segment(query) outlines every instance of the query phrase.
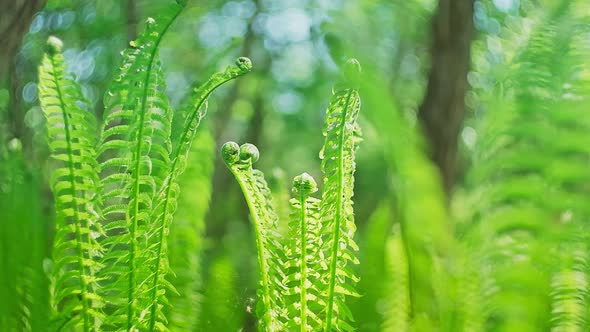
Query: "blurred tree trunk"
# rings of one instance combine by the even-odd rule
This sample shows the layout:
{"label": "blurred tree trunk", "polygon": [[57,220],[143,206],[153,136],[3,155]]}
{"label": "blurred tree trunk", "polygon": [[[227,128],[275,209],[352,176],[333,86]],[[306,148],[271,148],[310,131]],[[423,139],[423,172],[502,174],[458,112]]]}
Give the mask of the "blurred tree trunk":
{"label": "blurred tree trunk", "polygon": [[431,158],[440,170],[445,191],[450,196],[456,175],[456,171],[458,144],[458,138],[465,112],[465,94],[468,88],[467,77],[470,65],[470,47],[474,32],[473,14],[474,0],[439,0],[438,9],[432,19],[431,69],[429,74],[427,90],[419,110],[418,115],[429,143]]}
{"label": "blurred tree trunk", "polygon": [[17,100],[19,96],[18,92],[19,86],[16,76],[16,70],[15,57],[20,47],[23,37],[28,30],[34,15],[38,11],[45,5],[46,0],[0,0],[0,40],[2,44],[0,48],[0,88],[9,88],[10,98],[8,120],[10,123],[10,136],[23,138],[24,134],[24,127],[22,111]]}
{"label": "blurred tree trunk", "polygon": [[138,12],[137,5],[135,0],[127,0],[125,4],[125,9],[127,20],[127,37],[128,41],[136,40],[138,33],[137,29],[138,27]]}

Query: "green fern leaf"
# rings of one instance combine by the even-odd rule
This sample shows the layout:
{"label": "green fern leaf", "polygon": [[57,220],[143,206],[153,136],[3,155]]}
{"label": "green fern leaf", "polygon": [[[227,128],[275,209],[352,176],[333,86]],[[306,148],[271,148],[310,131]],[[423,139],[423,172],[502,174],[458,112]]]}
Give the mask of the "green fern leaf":
{"label": "green fern leaf", "polygon": [[278,218],[273,207],[271,193],[267,185],[262,172],[253,168],[252,164],[258,160],[259,156],[258,150],[254,145],[246,143],[241,146],[234,142],[228,142],[223,145],[222,154],[224,161],[235,177],[241,188],[249,208],[256,236],[256,242],[258,254],[258,261],[260,272],[260,287],[258,291],[259,302],[257,309],[259,320],[259,330],[264,331],[285,331],[284,319],[286,315],[283,296],[285,288],[282,282],[286,275],[283,269],[284,262],[282,245],[277,241],[278,235]]}
{"label": "green fern leaf", "polygon": [[410,311],[409,276],[409,271],[408,260],[403,241],[399,224],[395,224],[393,232],[387,241],[385,251],[385,256],[386,260],[385,267],[387,282],[386,288],[387,308],[385,311],[384,320],[382,328],[382,332],[402,332],[409,331]]}
{"label": "green fern leaf", "polygon": [[57,167],[53,172],[51,182],[55,200],[57,219],[57,227],[53,251],[54,263],[52,276],[54,283],[53,297],[52,301],[55,312],[54,322],[63,330],[73,329],[87,331],[96,329],[101,317],[102,298],[96,293],[98,279],[95,275],[101,267],[97,260],[103,251],[96,238],[101,235],[95,204],[99,185],[97,170],[96,154],[94,149],[96,133],[95,119],[86,100],[82,96],[80,88],[75,81],[66,77],[63,58],[61,54],[62,42],[54,37],[50,37],[47,42],[48,50],[39,69],[39,97],[45,118],[51,157],[57,161]]}
{"label": "green fern leaf", "polygon": [[[322,159],[322,171],[324,175],[324,184],[321,207],[321,216],[323,227],[322,232],[329,269],[325,279],[327,283],[323,294],[326,304],[326,311],[324,321],[325,331],[340,330],[348,331],[353,329],[348,322],[353,319],[345,303],[345,296],[358,296],[351,286],[359,280],[347,265],[348,263],[359,264],[354,252],[359,249],[353,238],[356,228],[353,216],[353,204],[352,200],[354,184],[355,156],[355,151],[360,140],[360,128],[357,122],[360,106],[360,98],[357,89],[345,88],[336,91],[330,102],[325,119],[324,135],[326,139],[320,155]],[[348,65],[355,67],[360,71],[360,66],[356,60],[351,60]]]}
{"label": "green fern leaf", "polygon": [[285,292],[288,297],[286,301],[288,312],[289,331],[320,331],[323,325],[318,311],[326,305],[322,302],[321,291],[321,278],[325,273],[327,267],[321,253],[321,228],[319,214],[320,201],[310,196],[318,190],[315,180],[307,172],[295,177],[293,184],[293,191],[295,198],[291,199],[292,211],[289,226],[290,244],[287,248],[286,255],[287,259],[285,267],[286,273],[283,283],[289,289]]}
{"label": "green fern leaf", "polygon": [[[103,212],[108,222],[105,227],[108,236],[103,245],[109,249],[103,261],[107,268],[104,273],[107,282],[103,288],[113,307],[106,324],[118,329],[133,330],[149,330],[149,309],[156,304],[149,301],[153,289],[148,282],[156,271],[158,239],[151,237],[159,226],[152,221],[153,200],[165,180],[170,163],[171,142],[170,137],[172,113],[165,92],[164,80],[157,57],[158,47],[164,35],[181,11],[181,6],[173,5],[157,20],[147,18],[146,29],[135,42],[131,42],[132,48],[123,52],[123,63],[118,76],[107,93],[105,100],[106,109],[100,147],[102,184],[104,189],[102,197],[104,206]],[[157,330],[165,329],[162,324],[158,324]]]}
{"label": "green fern leaf", "polygon": [[481,144],[476,151],[476,163],[471,179],[480,187],[473,192],[479,199],[476,205],[479,215],[477,219],[475,239],[480,250],[478,259],[482,261],[485,302],[490,311],[486,324],[496,330],[536,331],[545,329],[576,331],[588,330],[586,309],[588,301],[587,271],[577,263],[577,259],[585,260],[585,240],[570,235],[587,232],[588,209],[587,200],[589,190],[578,184],[590,181],[585,161],[589,155],[588,145],[579,143],[587,140],[587,134],[590,129],[587,114],[588,92],[588,81],[586,61],[588,54],[587,44],[588,32],[579,30],[579,13],[587,16],[587,11],[575,9],[576,1],[561,1],[545,19],[540,21],[514,65],[518,69],[510,82],[511,90],[499,98],[502,105],[487,121]]}
{"label": "green fern leaf", "polygon": [[168,314],[170,330],[189,331],[195,331],[198,326],[200,315],[203,311],[202,298],[202,290],[203,278],[201,265],[204,241],[205,217],[209,209],[212,189],[212,180],[216,148],[214,139],[210,129],[204,127],[196,136],[187,161],[187,168],[178,181],[184,185],[183,193],[178,200],[178,208],[175,215],[175,219],[170,228],[169,253],[170,268],[176,276],[170,279],[180,295],[172,295],[169,299]]}
{"label": "green fern leaf", "polygon": [[166,301],[161,285],[166,285],[165,278],[168,268],[166,261],[166,237],[177,203],[180,188],[177,180],[186,167],[186,162],[191,145],[194,140],[199,124],[206,114],[207,107],[202,107],[211,93],[219,86],[250,71],[253,66],[248,58],[239,57],[235,66],[229,66],[224,72],[216,73],[206,82],[194,91],[191,103],[194,107],[187,117],[179,139],[170,157],[171,165],[168,171],[168,175],[158,195],[157,204],[155,208],[154,218],[156,227],[149,237],[156,239],[153,249],[156,256],[155,269],[151,282],[149,300],[151,307],[149,330],[153,330],[157,321],[161,321],[164,317],[161,312],[161,308]]}
{"label": "green fern leaf", "polygon": [[[565,264],[558,272],[553,275],[551,282],[551,293],[552,303],[550,323],[551,331],[585,331],[588,326],[588,315],[587,310],[590,299],[590,284],[587,248],[585,245],[574,245],[569,244],[563,246],[563,255],[562,260]],[[577,244],[581,241],[575,241]]]}

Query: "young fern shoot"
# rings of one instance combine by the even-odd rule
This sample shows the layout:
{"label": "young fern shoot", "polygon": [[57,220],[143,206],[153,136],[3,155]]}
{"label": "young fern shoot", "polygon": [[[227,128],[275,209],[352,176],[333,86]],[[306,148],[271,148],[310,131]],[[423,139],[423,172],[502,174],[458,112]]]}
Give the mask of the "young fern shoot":
{"label": "young fern shoot", "polygon": [[[360,98],[357,89],[346,87],[336,90],[331,100],[326,114],[324,128],[325,143],[320,153],[322,160],[321,166],[324,177],[324,185],[321,205],[322,235],[324,246],[324,251],[329,264],[329,268],[325,277],[326,283],[323,293],[326,303],[326,308],[324,320],[324,331],[329,332],[333,330],[342,331],[351,331],[355,329],[347,322],[352,321],[352,316],[345,303],[345,296],[359,296],[352,286],[359,280],[353,271],[347,266],[349,262],[355,264],[359,263],[354,251],[358,251],[358,247],[353,238],[356,228],[354,221],[352,195],[353,197],[355,162],[355,152],[361,139],[359,126],[357,120],[360,109]],[[352,76],[360,74],[360,65],[357,60],[352,59],[347,62],[347,70]]]}
{"label": "young fern shoot", "polygon": [[307,172],[295,177],[293,184],[293,192],[295,196],[291,201],[292,211],[289,226],[290,243],[286,255],[288,259],[285,266],[287,272],[284,283],[288,289],[286,293],[288,295],[287,304],[289,323],[289,331],[317,331],[322,329],[322,321],[318,313],[325,304],[320,296],[322,271],[326,271],[327,267],[322,258],[319,243],[321,243],[321,228],[319,214],[320,201],[310,196],[318,190],[315,180]]}
{"label": "young fern shoot", "polygon": [[215,89],[225,83],[249,72],[253,66],[248,58],[241,57],[236,60],[235,66],[229,66],[222,72],[215,74],[201,86],[194,90],[191,104],[193,108],[187,117],[184,125],[180,133],[180,137],[170,156],[171,164],[166,178],[158,196],[154,219],[156,227],[152,236],[156,240],[151,248],[156,255],[155,271],[154,271],[150,288],[149,302],[151,303],[149,330],[153,331],[157,322],[163,323],[165,319],[161,311],[162,304],[167,302],[161,289],[161,285],[172,286],[163,279],[168,271],[168,265],[166,261],[166,236],[175,211],[180,190],[178,182],[178,178],[184,171],[191,145],[194,140],[201,121],[205,116],[207,111],[206,100]]}
{"label": "young fern shoot", "polygon": [[257,311],[259,318],[259,330],[264,331],[285,331],[285,314],[283,294],[285,287],[282,282],[285,276],[283,270],[282,247],[277,241],[277,234],[278,218],[274,210],[270,193],[262,172],[253,168],[252,164],[258,160],[259,156],[258,150],[254,145],[247,143],[240,146],[234,142],[226,142],[222,148],[222,155],[226,164],[235,177],[241,188],[249,208],[255,232],[258,255],[258,261],[260,272],[260,286],[258,293],[259,301]]}
{"label": "young fern shoot", "polygon": [[39,98],[45,119],[51,156],[59,163],[53,172],[51,183],[55,201],[57,217],[57,230],[54,243],[52,277],[54,285],[52,306],[54,310],[53,324],[56,330],[67,330],[88,331],[95,330],[101,318],[102,298],[96,294],[97,282],[96,274],[101,267],[97,260],[102,253],[102,248],[96,239],[101,233],[95,208],[98,185],[96,154],[94,149],[96,124],[88,103],[82,96],[79,85],[65,74],[64,59],[61,53],[62,42],[53,36],[47,40],[47,51],[39,68]]}

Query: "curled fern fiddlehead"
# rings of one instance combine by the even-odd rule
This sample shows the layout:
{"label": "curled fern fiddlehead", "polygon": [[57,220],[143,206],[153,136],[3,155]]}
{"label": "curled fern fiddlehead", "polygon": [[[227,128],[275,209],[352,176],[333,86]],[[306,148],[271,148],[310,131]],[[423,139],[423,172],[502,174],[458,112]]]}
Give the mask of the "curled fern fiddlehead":
{"label": "curled fern fiddlehead", "polygon": [[322,321],[318,313],[325,304],[321,296],[321,288],[323,272],[327,269],[320,250],[321,246],[321,228],[319,214],[319,200],[310,196],[318,190],[315,180],[307,172],[295,177],[293,184],[293,192],[295,196],[291,201],[292,211],[289,226],[290,244],[287,248],[286,256],[288,260],[285,265],[286,273],[284,284],[289,289],[285,292],[288,296],[287,302],[289,330],[310,331],[320,330]]}
{"label": "curled fern fiddlehead", "polygon": [[247,73],[252,69],[251,61],[247,58],[241,57],[236,60],[235,66],[228,66],[225,71],[215,74],[201,86],[194,90],[191,102],[194,106],[186,119],[178,141],[170,157],[171,163],[166,180],[158,196],[158,203],[155,209],[155,226],[153,237],[157,240],[154,249],[156,255],[155,270],[152,279],[149,302],[152,304],[149,329],[153,330],[157,321],[162,319],[161,307],[166,301],[159,285],[169,285],[164,279],[168,269],[166,258],[166,237],[177,203],[177,199],[179,192],[178,178],[184,171],[191,145],[194,140],[199,124],[206,114],[207,106],[203,107],[207,99],[216,88],[229,81]]}
{"label": "curled fern fiddlehead", "polygon": [[[326,256],[329,263],[329,269],[327,274],[324,295],[326,303],[326,310],[324,323],[325,331],[340,330],[353,330],[348,321],[352,321],[352,316],[345,303],[345,296],[359,296],[352,286],[358,279],[347,265],[349,263],[357,264],[358,260],[354,252],[359,249],[353,238],[356,228],[354,221],[352,196],[354,187],[355,151],[360,140],[360,127],[356,121],[360,110],[360,99],[357,89],[347,87],[335,91],[328,108],[324,128],[325,143],[320,154],[322,161],[322,171],[324,175],[324,185],[321,206],[321,216],[323,227],[322,236],[324,240]],[[356,60],[348,61],[349,73],[359,72],[360,66]]]}
{"label": "curled fern fiddlehead", "polygon": [[278,218],[272,205],[271,194],[261,171],[252,168],[252,164],[259,159],[259,151],[254,145],[246,143],[240,147],[236,142],[228,142],[222,146],[222,156],[226,164],[234,175],[242,190],[250,211],[256,237],[256,242],[258,254],[258,261],[260,272],[260,287],[258,291],[258,297],[262,300],[258,303],[259,323],[259,330],[264,331],[285,331],[285,324],[284,320],[285,314],[283,293],[285,289],[282,280],[286,277],[283,268],[284,260],[282,259],[283,251],[282,247],[277,240],[277,234]]}
{"label": "curled fern fiddlehead", "polygon": [[53,275],[55,289],[52,300],[55,311],[54,321],[58,329],[95,330],[101,317],[102,298],[96,293],[97,279],[96,274],[101,267],[97,260],[103,250],[96,240],[101,233],[95,206],[98,184],[96,154],[94,149],[96,124],[87,101],[83,97],[77,83],[65,75],[64,59],[61,53],[62,42],[53,36],[47,40],[47,51],[39,68],[39,97],[46,122],[49,146],[52,157],[59,163],[51,179],[57,214],[57,227],[53,253],[54,260]]}

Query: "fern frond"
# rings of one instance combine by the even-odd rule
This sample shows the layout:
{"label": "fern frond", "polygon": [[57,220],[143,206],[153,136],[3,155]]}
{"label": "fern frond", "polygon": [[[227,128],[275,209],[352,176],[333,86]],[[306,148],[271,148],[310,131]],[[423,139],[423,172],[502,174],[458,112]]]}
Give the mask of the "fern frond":
{"label": "fern frond", "polygon": [[[108,236],[103,245],[109,249],[103,261],[108,267],[104,274],[107,282],[103,288],[113,306],[112,311],[105,323],[113,328],[129,330],[148,330],[150,308],[155,305],[148,299],[153,288],[149,286],[156,268],[158,239],[150,237],[159,226],[152,221],[153,201],[165,180],[170,163],[171,142],[170,138],[172,113],[166,96],[163,76],[157,57],[158,47],[164,35],[181,11],[181,6],[173,5],[158,19],[147,18],[146,29],[135,42],[131,42],[132,48],[123,52],[123,63],[118,76],[106,95],[105,102],[106,109],[100,147],[104,213],[108,221],[105,227]],[[166,330],[165,326],[161,323],[154,327],[159,330]]]}
{"label": "fern frond", "polygon": [[[324,177],[324,185],[321,206],[321,217],[323,226],[322,235],[325,247],[325,255],[329,263],[329,269],[325,279],[326,283],[323,295],[326,302],[326,311],[324,321],[324,329],[328,332],[334,329],[338,331],[344,330],[348,331],[353,329],[348,322],[353,319],[345,303],[345,296],[359,296],[352,286],[359,280],[348,266],[348,263],[359,264],[354,252],[359,249],[353,238],[356,228],[354,221],[352,196],[354,187],[355,151],[360,140],[360,127],[357,122],[360,106],[360,98],[357,90],[352,88],[345,88],[336,91],[331,100],[325,118],[324,130],[325,142],[320,154],[322,161],[321,167]],[[356,70],[360,71],[360,66],[355,59],[347,63]]]}
{"label": "fern frond", "polygon": [[583,331],[587,330],[588,324],[588,313],[587,309],[590,302],[590,280],[588,274],[588,260],[587,247],[583,245],[574,246],[568,245],[564,247],[564,252],[567,257],[563,258],[564,266],[552,277],[551,286],[552,307],[551,310],[551,331],[557,332],[568,331]]}
{"label": "fern frond", "polygon": [[207,287],[204,291],[205,298],[199,327],[193,331],[241,331],[245,311],[238,305],[239,299],[237,273],[235,265],[231,258],[226,252],[220,256],[215,258],[211,264],[208,274]]}
{"label": "fern frond", "polygon": [[315,180],[307,172],[295,177],[293,184],[293,192],[296,197],[291,199],[292,212],[289,225],[290,245],[286,247],[286,255],[287,259],[285,267],[286,276],[283,282],[288,289],[285,293],[288,297],[286,301],[289,326],[290,331],[298,330],[303,332],[322,330],[322,321],[318,311],[326,305],[322,302],[321,291],[322,282],[320,278],[325,274],[327,267],[321,253],[321,228],[319,214],[320,201],[310,196],[318,190]]}
{"label": "fern frond", "polygon": [[392,233],[386,244],[385,259],[386,257],[385,268],[387,281],[386,290],[387,308],[385,311],[384,320],[381,331],[386,332],[402,332],[409,331],[410,306],[409,281],[409,272],[408,259],[406,254],[399,224],[396,224]]}
{"label": "fern frond", "polygon": [[166,301],[164,297],[165,292],[160,292],[162,285],[167,285],[164,279],[169,267],[166,261],[166,236],[176,208],[179,191],[179,185],[177,180],[186,167],[186,162],[191,145],[194,140],[199,124],[206,114],[207,107],[202,107],[211,93],[219,86],[250,71],[252,67],[251,61],[247,58],[241,57],[236,60],[236,66],[228,66],[224,72],[216,73],[206,82],[195,90],[191,103],[194,107],[187,117],[178,142],[170,157],[171,163],[167,176],[159,193],[154,215],[156,228],[150,237],[157,239],[153,248],[156,256],[155,269],[150,287],[151,288],[149,301],[152,307],[150,316],[149,331],[153,330],[157,321],[163,318],[161,308]]}
{"label": "fern frond", "polygon": [[2,253],[0,259],[0,311],[0,331],[21,331],[25,332],[40,331],[45,331],[50,324],[50,316],[52,311],[49,305],[49,281],[43,267],[43,262],[49,253],[46,247],[46,243],[48,236],[48,227],[47,216],[43,209],[42,184],[38,168],[29,168],[24,157],[20,139],[14,138],[8,142],[6,148],[0,148],[0,245]]}
{"label": "fern frond", "polygon": [[209,203],[211,198],[213,169],[216,151],[215,141],[210,129],[204,127],[196,136],[187,160],[187,169],[178,180],[184,187],[183,194],[178,199],[178,208],[175,215],[175,219],[170,228],[169,253],[170,268],[175,274],[171,281],[180,295],[173,294],[169,299],[168,314],[170,330],[187,331],[195,331],[198,326],[198,319],[203,311],[202,294],[203,274],[201,268],[205,225],[205,216],[209,209]]}
{"label": "fern frond", "polygon": [[587,145],[578,143],[587,140],[587,134],[590,129],[587,114],[588,96],[588,82],[582,73],[587,71],[585,63],[589,53],[577,45],[586,45],[588,34],[577,27],[577,11],[572,8],[577,1],[561,1],[547,18],[542,20],[514,64],[518,69],[511,81],[511,90],[499,99],[504,107],[497,109],[484,128],[471,181],[478,184],[479,189],[472,191],[479,198],[476,207],[480,215],[477,220],[478,244],[482,265],[485,301],[490,312],[486,324],[491,328],[501,330],[535,331],[552,328],[559,330],[587,330],[586,313],[581,314],[581,308],[586,308],[588,287],[586,274],[574,264],[555,264],[555,262],[572,261],[572,257],[563,258],[560,252],[578,255],[576,247],[581,241],[570,235],[572,228],[579,232],[587,232],[588,208],[587,203],[588,187],[580,184],[589,182],[586,161],[590,154]]}
{"label": "fern frond", "polygon": [[80,89],[76,82],[65,76],[64,60],[61,54],[62,42],[54,37],[50,37],[47,43],[48,49],[39,68],[39,97],[46,122],[49,146],[52,158],[57,161],[57,167],[53,172],[51,183],[55,199],[57,218],[56,233],[53,252],[54,263],[52,276],[54,280],[53,303],[56,324],[63,330],[75,329],[85,331],[95,330],[102,316],[101,312],[102,298],[96,293],[97,281],[96,274],[101,267],[97,260],[103,251],[97,239],[101,234],[95,205],[99,184],[97,173],[98,166],[94,149],[96,133],[95,119],[86,100],[82,96]]}
{"label": "fern frond", "polygon": [[286,287],[282,283],[286,275],[283,270],[284,259],[282,259],[283,249],[277,238],[278,218],[273,207],[271,193],[264,179],[264,174],[257,169],[253,169],[252,164],[258,160],[259,156],[258,150],[254,145],[246,143],[241,146],[234,142],[228,142],[222,146],[222,154],[224,161],[235,177],[241,188],[249,208],[256,236],[257,254],[260,273],[260,287],[258,291],[259,302],[257,308],[257,312],[259,320],[259,330],[264,331],[285,331],[285,313],[283,294]]}

